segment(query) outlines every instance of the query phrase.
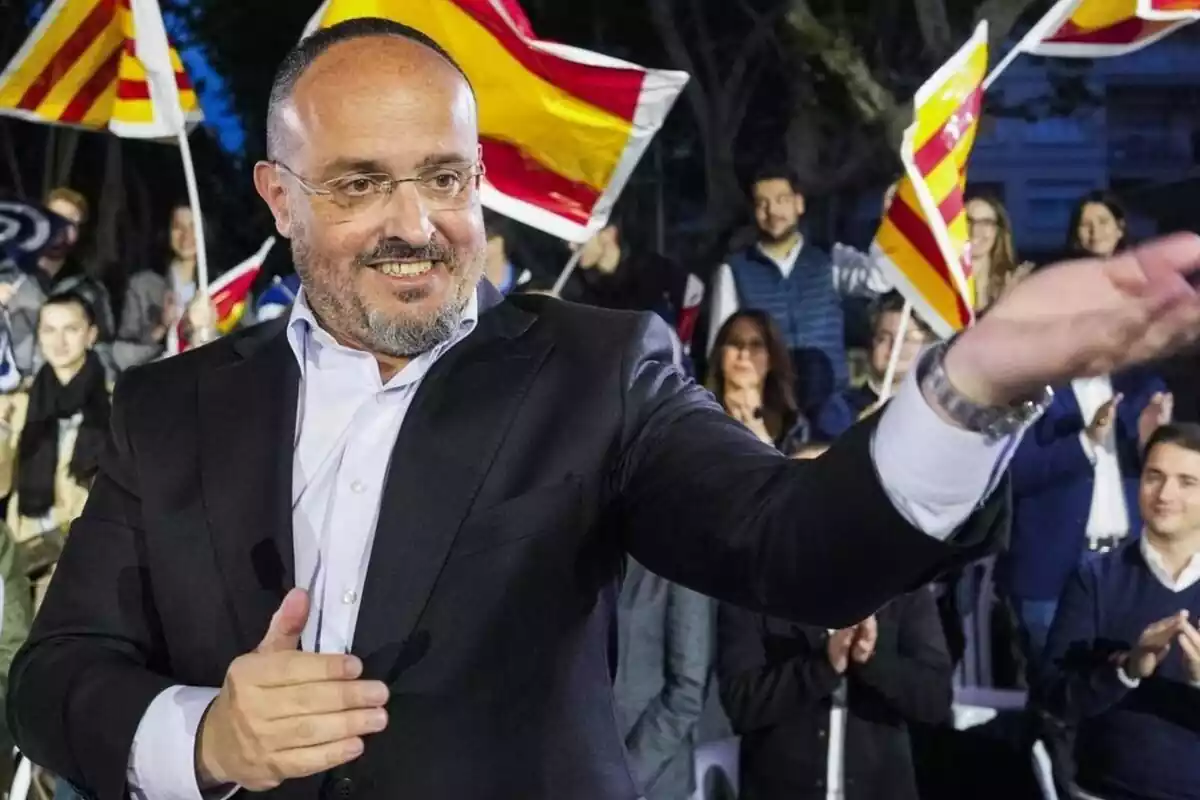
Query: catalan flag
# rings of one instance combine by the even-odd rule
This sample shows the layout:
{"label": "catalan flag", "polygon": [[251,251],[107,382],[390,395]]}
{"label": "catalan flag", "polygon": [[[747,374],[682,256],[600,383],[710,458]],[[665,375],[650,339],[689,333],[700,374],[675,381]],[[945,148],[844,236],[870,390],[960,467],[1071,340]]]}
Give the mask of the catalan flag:
{"label": "catalan flag", "polygon": [[[182,108],[187,123],[194,124],[202,119],[197,97],[174,47],[168,44],[157,0],[54,0],[0,77],[0,113],[38,122],[109,130],[122,137],[154,139],[174,137],[178,129],[178,108]],[[173,74],[175,86],[163,86],[157,75]]]}
{"label": "catalan flag", "polygon": [[1018,51],[1040,56],[1088,58],[1118,56],[1144,48],[1195,20],[1200,14],[1200,3],[1194,0],[1060,0],[1054,6],[1016,46]]}
{"label": "catalan flag", "polygon": [[311,20],[305,33],[355,17],[383,17],[414,27],[436,40],[460,65],[473,84],[479,101],[481,143],[487,171],[482,196],[485,207],[567,240],[581,243],[604,226],[618,195],[688,79],[685,73],[648,69],[599,54],[538,39],[517,0],[326,0]]}
{"label": "catalan flag", "polygon": [[[235,329],[245,315],[250,299],[251,290],[262,269],[267,256],[275,243],[275,236],[266,239],[257,251],[241,263],[224,273],[209,285],[208,294],[216,310],[218,332],[223,336]],[[185,326],[182,319],[169,334],[166,346],[166,355],[173,355],[188,349],[189,345],[185,335]]]}
{"label": "catalan flag", "polygon": [[970,268],[964,196],[967,161],[976,136],[983,98],[982,86],[988,67],[987,26],[983,21],[968,42],[919,89],[914,98],[914,121],[905,133],[900,154],[906,170],[872,245],[872,254],[920,316],[939,335],[946,338],[969,325],[974,319],[974,282]]}

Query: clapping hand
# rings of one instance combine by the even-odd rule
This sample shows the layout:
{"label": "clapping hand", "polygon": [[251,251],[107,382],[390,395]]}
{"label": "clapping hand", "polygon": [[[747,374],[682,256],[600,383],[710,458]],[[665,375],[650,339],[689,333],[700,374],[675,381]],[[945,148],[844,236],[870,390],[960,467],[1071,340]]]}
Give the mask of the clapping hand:
{"label": "clapping hand", "polygon": [[1097,410],[1087,429],[1088,438],[1096,445],[1103,445],[1107,436],[1112,429],[1115,422],[1118,407],[1123,398],[1122,393],[1117,393]]}
{"label": "clapping hand", "polygon": [[1170,423],[1173,417],[1173,396],[1170,392],[1164,393],[1160,392],[1155,394],[1139,416],[1138,425],[1139,443],[1143,448],[1157,429],[1162,426]]}
{"label": "clapping hand", "polygon": [[861,665],[867,663],[874,655],[878,637],[878,624],[876,618],[873,614],[855,628],[855,637],[851,649],[851,656],[854,662]]}
{"label": "clapping hand", "polygon": [[1141,635],[1137,643],[1125,658],[1123,668],[1126,674],[1137,681],[1146,678],[1153,674],[1169,652],[1173,640],[1180,636],[1184,626],[1191,628],[1187,621],[1188,612],[1184,610],[1148,626]]}
{"label": "clapping hand", "polygon": [[1177,639],[1192,684],[1200,684],[1200,631],[1190,623],[1185,615],[1179,625]]}

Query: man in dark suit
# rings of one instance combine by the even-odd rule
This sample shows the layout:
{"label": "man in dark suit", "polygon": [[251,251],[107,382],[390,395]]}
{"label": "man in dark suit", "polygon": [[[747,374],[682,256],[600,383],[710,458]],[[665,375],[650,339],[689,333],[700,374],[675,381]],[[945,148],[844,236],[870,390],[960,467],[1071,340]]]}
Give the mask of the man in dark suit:
{"label": "man in dark suit", "polygon": [[695,789],[692,756],[708,690],[715,646],[715,609],[710,599],[652,573],[631,558],[617,603],[617,669],[614,695],[628,754],[631,770],[646,800],[685,800]]}
{"label": "man in dark suit", "polygon": [[1046,400],[1041,387],[1159,355],[1200,332],[1200,300],[1184,279],[1200,262],[1200,237],[1177,236],[1108,261],[1077,261],[1028,279],[950,346],[932,349],[881,416],[851,431],[817,463],[790,462],[757,441],[671,365],[672,342],[657,317],[582,308],[541,296],[509,300],[480,285],[484,252],[477,110],[469,82],[436,44],[414,30],[375,18],[325,28],[299,44],[279,69],[268,114],[269,160],[255,165],[255,183],[291,246],[303,289],[288,317],[131,372],[115,392],[111,453],[72,532],[47,599],[10,676],[9,718],[21,751],[95,797],[192,797],[243,788],[282,798],[475,798],[479,800],[630,800],[637,796],[613,713],[608,650],[615,584],[627,554],[671,581],[752,610],[834,628],[857,623],[893,597],[983,550],[1005,511],[996,483],[1014,439]]}

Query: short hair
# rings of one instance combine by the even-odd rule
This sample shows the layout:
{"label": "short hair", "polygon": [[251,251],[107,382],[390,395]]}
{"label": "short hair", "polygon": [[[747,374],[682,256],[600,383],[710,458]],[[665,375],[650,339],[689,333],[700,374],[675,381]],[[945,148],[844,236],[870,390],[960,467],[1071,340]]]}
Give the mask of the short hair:
{"label": "short hair", "polygon": [[47,206],[56,201],[63,201],[75,206],[80,212],[80,225],[88,220],[90,210],[88,201],[82,193],[68,187],[58,187],[47,193],[44,203]]}
{"label": "short hair", "polygon": [[803,195],[804,191],[797,174],[791,167],[785,164],[769,164],[761,167],[755,172],[749,185],[748,195],[753,196],[753,190],[760,183],[771,180],[782,180],[787,182],[794,193]]}
{"label": "short hair", "polygon": [[283,133],[280,129],[279,115],[282,108],[290,99],[299,80],[318,57],[338,43],[367,37],[394,37],[408,40],[430,49],[455,69],[474,92],[470,80],[459,64],[433,39],[415,28],[387,19],[375,17],[360,17],[347,20],[319,30],[304,38],[288,52],[278,68],[270,91],[267,119],[267,145],[269,158],[274,158],[283,147]]}
{"label": "short hair", "polygon": [[82,294],[72,291],[50,296],[43,303],[39,310],[38,317],[38,324],[40,328],[41,315],[46,308],[54,306],[68,306],[75,305],[81,309],[90,327],[97,325],[96,313],[92,305]]}
{"label": "short hair", "polygon": [[[872,333],[876,330],[883,316],[890,313],[902,313],[908,301],[898,290],[891,290],[872,301],[870,309],[870,322]],[[932,336],[932,329],[913,311],[912,322],[927,336]]]}
{"label": "short hair", "polygon": [[1144,458],[1148,458],[1151,452],[1159,445],[1175,445],[1200,454],[1200,424],[1188,422],[1176,422],[1161,426],[1151,435],[1144,449]]}

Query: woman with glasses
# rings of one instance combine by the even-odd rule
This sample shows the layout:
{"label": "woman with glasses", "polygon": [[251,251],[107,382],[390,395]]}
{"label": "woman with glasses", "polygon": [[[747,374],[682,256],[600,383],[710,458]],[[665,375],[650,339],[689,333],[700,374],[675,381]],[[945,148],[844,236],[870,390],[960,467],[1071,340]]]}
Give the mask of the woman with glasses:
{"label": "woman with glasses", "polygon": [[1018,263],[1010,218],[1003,204],[997,199],[987,196],[977,196],[967,202],[966,209],[970,243],[971,262],[976,284],[976,310],[982,310],[992,303],[1008,288],[1031,271],[1033,266],[1030,262]]}
{"label": "woman with glasses", "polygon": [[768,313],[754,309],[744,309],[733,314],[720,328],[715,341],[707,385],[728,413],[747,427],[763,441],[775,445],[782,453],[790,455],[807,442],[809,434],[809,421],[797,406],[793,366],[782,336]]}

